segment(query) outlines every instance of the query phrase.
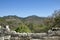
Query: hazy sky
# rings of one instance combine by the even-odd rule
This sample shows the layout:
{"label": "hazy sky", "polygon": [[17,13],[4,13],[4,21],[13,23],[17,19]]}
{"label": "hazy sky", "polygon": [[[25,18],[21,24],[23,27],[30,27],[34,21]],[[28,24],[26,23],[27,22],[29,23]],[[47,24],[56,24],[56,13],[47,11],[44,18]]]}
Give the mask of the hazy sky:
{"label": "hazy sky", "polygon": [[0,16],[15,15],[20,16],[20,17],[24,17],[32,15],[42,16],[45,17],[49,15],[53,15],[51,14],[55,11],[54,10],[60,9],[60,0],[0,0]]}

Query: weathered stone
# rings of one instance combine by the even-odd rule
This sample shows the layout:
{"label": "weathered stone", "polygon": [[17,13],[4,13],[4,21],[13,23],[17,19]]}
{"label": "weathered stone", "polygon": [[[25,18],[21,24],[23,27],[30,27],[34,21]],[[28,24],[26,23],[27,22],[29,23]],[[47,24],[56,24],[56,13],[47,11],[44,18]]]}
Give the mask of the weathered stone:
{"label": "weathered stone", "polygon": [[58,28],[54,29],[53,27],[53,29],[48,31],[48,33],[19,33],[15,31],[10,31],[8,24],[5,28],[1,28],[0,26],[0,40],[60,40],[60,30]]}

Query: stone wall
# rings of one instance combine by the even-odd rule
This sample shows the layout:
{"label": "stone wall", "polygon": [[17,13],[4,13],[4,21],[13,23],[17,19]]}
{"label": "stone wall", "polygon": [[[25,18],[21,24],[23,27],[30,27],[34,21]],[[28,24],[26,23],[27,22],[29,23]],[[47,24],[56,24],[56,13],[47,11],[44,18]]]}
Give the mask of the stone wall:
{"label": "stone wall", "polygon": [[60,30],[56,31],[51,31],[51,30],[47,32],[49,33],[18,33],[15,31],[11,31],[9,28],[9,26],[6,26],[6,28],[2,28],[2,30],[0,25],[0,40],[60,40]]}
{"label": "stone wall", "polygon": [[39,39],[29,39],[32,40],[60,40],[60,37],[56,36],[52,36],[54,37],[46,37]]}

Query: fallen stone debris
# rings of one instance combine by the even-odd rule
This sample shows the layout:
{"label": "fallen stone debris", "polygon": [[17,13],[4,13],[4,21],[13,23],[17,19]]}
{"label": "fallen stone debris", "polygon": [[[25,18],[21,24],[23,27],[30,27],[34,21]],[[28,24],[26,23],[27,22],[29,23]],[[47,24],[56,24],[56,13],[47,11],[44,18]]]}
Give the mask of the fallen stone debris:
{"label": "fallen stone debris", "polygon": [[50,30],[48,30],[48,33],[21,33],[14,31],[10,30],[9,25],[6,25],[6,26],[2,28],[0,25],[0,40],[60,40],[60,28],[53,28]]}

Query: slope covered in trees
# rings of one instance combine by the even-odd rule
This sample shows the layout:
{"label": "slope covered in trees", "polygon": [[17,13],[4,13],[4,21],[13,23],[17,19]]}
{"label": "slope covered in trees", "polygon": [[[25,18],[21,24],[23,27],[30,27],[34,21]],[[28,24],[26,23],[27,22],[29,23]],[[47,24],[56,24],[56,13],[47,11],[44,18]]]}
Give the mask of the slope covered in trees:
{"label": "slope covered in trees", "polygon": [[54,11],[53,15],[49,17],[39,17],[34,15],[30,16],[24,18],[16,16],[17,15],[11,16],[13,15],[8,16],[0,17],[0,25],[5,26],[5,25],[9,25],[11,30],[14,30],[18,32],[30,32],[28,33],[32,32],[36,33],[36,32],[40,33],[41,32],[46,32],[53,27],[60,27],[60,10],[55,10],[57,11]]}

